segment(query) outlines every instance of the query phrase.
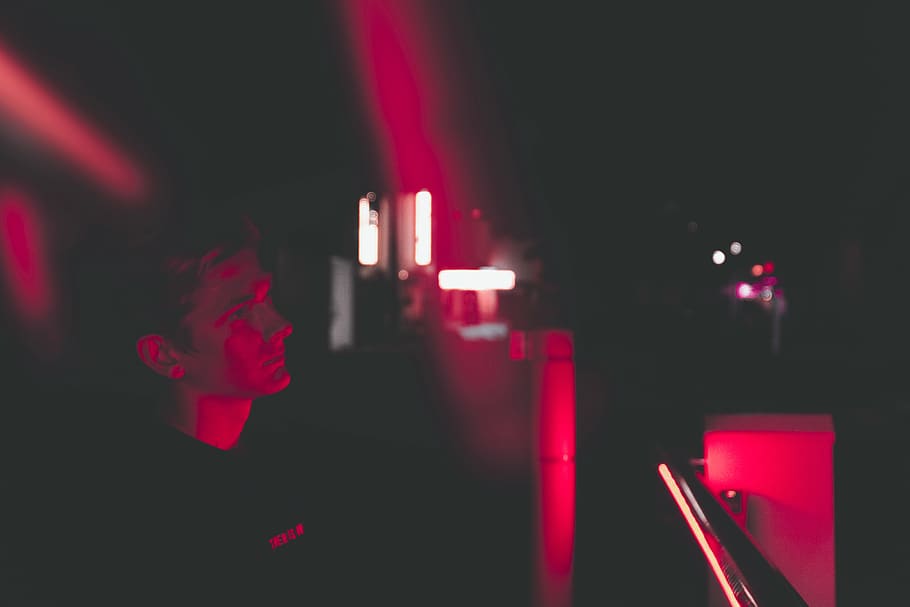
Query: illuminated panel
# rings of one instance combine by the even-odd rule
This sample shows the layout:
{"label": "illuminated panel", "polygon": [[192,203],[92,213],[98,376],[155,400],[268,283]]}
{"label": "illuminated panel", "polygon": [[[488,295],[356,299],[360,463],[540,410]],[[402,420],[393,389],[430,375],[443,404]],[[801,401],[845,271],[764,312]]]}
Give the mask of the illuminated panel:
{"label": "illuminated panel", "polygon": [[763,413],[715,415],[706,418],[703,438],[705,465],[705,485],[716,495],[722,490],[733,488],[749,495],[750,511],[748,530],[756,544],[809,605],[834,605],[836,596],[836,566],[834,449],[835,435],[833,420],[829,414],[803,414]]}
{"label": "illuminated panel", "polygon": [[485,268],[479,269],[443,270],[438,273],[438,284],[440,289],[447,290],[465,290],[472,291],[495,290],[512,290],[515,286],[515,273],[510,270],[501,270]]}
{"label": "illuminated panel", "polygon": [[358,223],[358,259],[361,265],[369,266],[378,264],[379,241],[378,217],[374,216],[375,211],[371,211],[369,202],[367,198],[361,198],[359,202]]}
{"label": "illuminated panel", "polygon": [[665,464],[658,465],[658,471],[702,550],[731,607],[743,607],[737,599],[733,590],[726,578],[717,557],[711,548],[705,535],[682,493],[678,485]]}
{"label": "illuminated panel", "polygon": [[121,197],[134,200],[144,194],[146,186],[142,174],[134,164],[99,133],[95,131],[57,99],[20,64],[16,61],[9,51],[0,44],[0,109],[22,124],[33,134],[43,139],[108,190]]}
{"label": "illuminated panel", "polygon": [[419,266],[426,266],[430,264],[431,260],[431,256],[432,198],[430,192],[426,190],[420,190],[415,197],[415,234],[414,253],[415,263]]}

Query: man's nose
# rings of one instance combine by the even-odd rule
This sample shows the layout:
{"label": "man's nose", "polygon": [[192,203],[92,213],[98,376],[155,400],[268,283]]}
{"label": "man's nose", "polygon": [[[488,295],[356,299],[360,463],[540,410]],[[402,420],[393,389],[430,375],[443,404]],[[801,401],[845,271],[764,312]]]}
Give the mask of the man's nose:
{"label": "man's nose", "polygon": [[275,323],[272,327],[267,341],[281,341],[293,333],[293,327],[292,323],[282,316],[276,313]]}

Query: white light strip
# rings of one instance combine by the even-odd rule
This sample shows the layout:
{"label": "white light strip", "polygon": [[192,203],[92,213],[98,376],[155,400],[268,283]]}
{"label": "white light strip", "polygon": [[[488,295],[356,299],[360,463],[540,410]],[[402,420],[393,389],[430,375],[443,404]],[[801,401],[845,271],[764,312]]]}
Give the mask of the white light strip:
{"label": "white light strip", "polygon": [[358,251],[358,260],[361,265],[376,265],[378,262],[378,251],[379,247],[378,226],[370,221],[370,205],[367,198],[361,198],[359,202]]}
{"label": "white light strip", "polygon": [[443,270],[438,273],[438,286],[444,290],[465,290],[472,291],[495,290],[512,290],[515,286],[515,273],[510,270],[486,269],[461,269],[459,270]]}
{"label": "white light strip", "polygon": [[432,197],[429,191],[425,190],[420,190],[415,197],[415,228],[414,257],[415,263],[419,266],[426,266],[430,264],[431,260]]}

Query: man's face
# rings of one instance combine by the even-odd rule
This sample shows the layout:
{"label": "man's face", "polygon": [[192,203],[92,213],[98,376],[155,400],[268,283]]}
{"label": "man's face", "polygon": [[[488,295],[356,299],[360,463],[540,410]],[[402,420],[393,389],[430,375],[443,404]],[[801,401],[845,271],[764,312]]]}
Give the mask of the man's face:
{"label": "man's face", "polygon": [[199,286],[192,296],[193,308],[184,321],[190,333],[194,350],[181,355],[180,362],[185,371],[182,381],[204,394],[241,398],[254,398],[276,393],[287,387],[291,379],[284,361],[285,339],[292,331],[292,325],[275,310],[270,295],[271,275],[262,270],[254,249],[244,249],[204,272]]}

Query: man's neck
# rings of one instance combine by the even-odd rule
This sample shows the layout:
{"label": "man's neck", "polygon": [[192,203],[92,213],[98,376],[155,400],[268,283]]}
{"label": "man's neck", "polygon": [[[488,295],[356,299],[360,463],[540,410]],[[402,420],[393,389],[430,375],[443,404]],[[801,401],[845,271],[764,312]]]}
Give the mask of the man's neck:
{"label": "man's neck", "polygon": [[161,408],[161,413],[165,422],[189,436],[209,445],[224,450],[232,449],[236,446],[250,413],[252,403],[252,399],[241,399],[201,394],[178,385],[170,397]]}

